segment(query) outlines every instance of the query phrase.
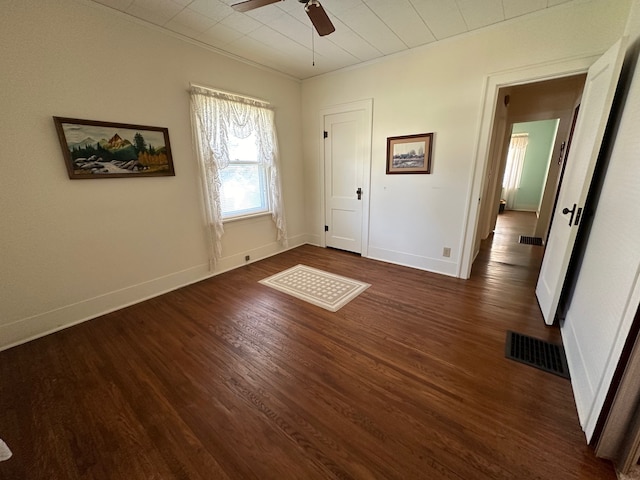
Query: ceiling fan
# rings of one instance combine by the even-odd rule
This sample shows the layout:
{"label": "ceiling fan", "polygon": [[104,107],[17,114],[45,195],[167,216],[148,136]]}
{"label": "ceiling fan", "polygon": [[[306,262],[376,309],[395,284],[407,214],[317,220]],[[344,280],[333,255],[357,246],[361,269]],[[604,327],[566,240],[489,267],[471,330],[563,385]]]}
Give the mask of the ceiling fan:
{"label": "ceiling fan", "polygon": [[[335,28],[324,9],[318,0],[297,0],[301,3],[305,4],[304,8],[314,27],[320,36],[325,36],[335,31]],[[245,12],[264,6],[279,2],[284,0],[247,0],[242,2],[231,5],[236,11]]]}

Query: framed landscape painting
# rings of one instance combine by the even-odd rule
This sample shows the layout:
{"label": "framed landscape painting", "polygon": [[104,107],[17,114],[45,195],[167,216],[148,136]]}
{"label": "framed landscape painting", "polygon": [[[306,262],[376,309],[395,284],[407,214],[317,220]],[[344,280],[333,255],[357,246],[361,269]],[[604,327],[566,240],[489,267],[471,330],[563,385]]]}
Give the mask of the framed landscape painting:
{"label": "framed landscape painting", "polygon": [[431,173],[431,160],[433,133],[420,134],[392,137],[387,137],[387,151],[386,174],[427,174]]}
{"label": "framed landscape painting", "polygon": [[175,175],[167,127],[166,128],[58,117],[53,117],[69,177],[71,179],[144,177],[159,176],[171,176]]}

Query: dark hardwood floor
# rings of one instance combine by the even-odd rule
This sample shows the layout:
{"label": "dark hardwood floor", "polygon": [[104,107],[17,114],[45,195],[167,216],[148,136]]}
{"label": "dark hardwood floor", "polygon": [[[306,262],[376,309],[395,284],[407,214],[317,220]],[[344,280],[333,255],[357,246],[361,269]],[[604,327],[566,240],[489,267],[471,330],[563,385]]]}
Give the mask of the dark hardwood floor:
{"label": "dark hardwood floor", "polygon": [[[559,342],[559,331],[544,325],[534,297],[534,284],[544,248],[517,244],[518,234],[532,234],[532,215],[508,213],[501,215],[497,231],[483,246],[470,280],[466,281],[361,258],[354,254],[304,246],[8,350],[0,353],[0,435],[15,453],[12,459],[0,463],[0,479],[412,479],[616,479],[612,465],[593,456],[580,429],[568,380],[504,358],[504,342],[507,329]],[[300,263],[370,283],[372,287],[334,314],[259,284],[258,280]]]}

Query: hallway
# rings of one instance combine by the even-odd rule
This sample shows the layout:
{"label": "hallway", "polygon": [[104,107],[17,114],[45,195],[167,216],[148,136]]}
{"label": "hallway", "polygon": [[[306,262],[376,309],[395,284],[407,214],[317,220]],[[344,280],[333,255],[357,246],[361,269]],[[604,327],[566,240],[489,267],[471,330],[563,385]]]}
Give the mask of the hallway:
{"label": "hallway", "polygon": [[498,216],[495,231],[487,239],[482,241],[480,252],[473,267],[479,266],[483,262],[504,264],[523,267],[530,270],[537,277],[540,267],[545,247],[518,244],[519,235],[533,235],[537,219],[534,212],[522,212],[508,210]]}
{"label": "hallway", "polygon": [[518,304],[510,306],[522,314],[512,320],[512,324],[506,327],[512,330],[556,343],[562,343],[558,326],[546,327],[535,296],[535,288],[544,252],[544,246],[519,244],[520,235],[533,236],[537,218],[534,212],[523,212],[507,210],[498,216],[495,230],[489,237],[481,242],[480,251],[473,265],[471,280],[491,284],[506,293],[505,285],[508,285],[508,297],[502,296],[497,300],[508,306],[510,299],[518,299]]}

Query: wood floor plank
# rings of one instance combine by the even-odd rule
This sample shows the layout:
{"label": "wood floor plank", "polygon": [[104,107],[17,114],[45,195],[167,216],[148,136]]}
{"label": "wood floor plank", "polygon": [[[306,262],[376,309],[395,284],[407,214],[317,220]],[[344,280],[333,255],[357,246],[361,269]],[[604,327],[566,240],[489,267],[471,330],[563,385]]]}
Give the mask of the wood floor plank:
{"label": "wood floor plank", "polygon": [[[466,281],[367,259],[345,252],[305,246],[215,277],[0,353],[0,435],[13,450],[13,458],[0,464],[0,479],[362,479],[536,479],[615,480],[611,463],[595,458],[579,427],[569,380],[505,359],[504,346],[507,329],[558,343],[562,341],[557,327],[545,327],[533,293],[544,247],[517,244],[519,235],[532,235],[535,215],[507,212],[501,214],[496,232],[482,244],[471,279]],[[330,312],[257,283],[262,279],[300,263],[368,283],[372,286],[337,312]]]}

